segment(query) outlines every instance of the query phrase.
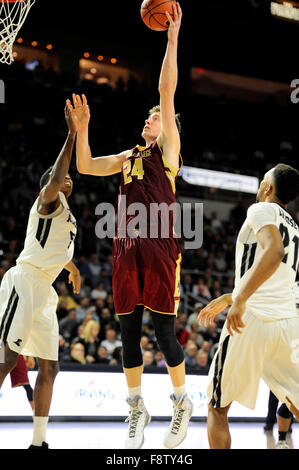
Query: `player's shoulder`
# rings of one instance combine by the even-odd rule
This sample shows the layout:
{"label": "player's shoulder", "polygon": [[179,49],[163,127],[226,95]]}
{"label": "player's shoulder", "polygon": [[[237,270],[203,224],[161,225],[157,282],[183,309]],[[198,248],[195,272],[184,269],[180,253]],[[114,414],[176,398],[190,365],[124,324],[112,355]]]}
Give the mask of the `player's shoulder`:
{"label": "player's shoulder", "polygon": [[277,216],[279,212],[279,207],[277,204],[269,202],[258,202],[253,204],[248,208],[247,215],[249,217],[256,216],[265,214],[275,216]]}

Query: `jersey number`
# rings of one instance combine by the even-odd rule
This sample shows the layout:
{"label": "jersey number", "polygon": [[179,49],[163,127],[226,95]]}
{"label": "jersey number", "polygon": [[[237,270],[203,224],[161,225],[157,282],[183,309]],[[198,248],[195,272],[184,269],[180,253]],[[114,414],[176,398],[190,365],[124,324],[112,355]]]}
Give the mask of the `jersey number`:
{"label": "jersey number", "polygon": [[68,248],[69,248],[71,244],[74,240],[76,235],[72,232],[70,230],[70,242],[68,246]]}
{"label": "jersey number", "polygon": [[132,161],[128,160],[123,166],[124,183],[127,184],[132,182],[132,176],[137,176],[138,180],[142,180],[143,178],[144,173],[143,164],[143,159],[141,158],[136,158],[133,167],[132,171],[131,172],[132,165]]}
{"label": "jersey number", "polygon": [[248,244],[244,244],[244,249],[241,264],[241,270],[240,277],[242,278],[246,271],[250,269],[252,267],[254,260],[257,247],[257,243],[254,243],[250,245]]}
{"label": "jersey number", "polygon": [[[240,277],[242,278],[246,271],[252,267],[256,253],[257,243],[249,245],[250,244],[244,244],[244,248],[241,265],[241,270]],[[280,232],[282,237],[284,248],[287,248],[290,244],[290,238],[288,229],[282,222],[279,227]],[[294,260],[291,268],[297,271],[297,267],[299,251],[299,238],[295,235],[292,240],[294,244]],[[288,258],[290,253],[286,253],[282,261],[283,263],[287,263]]]}
{"label": "jersey number", "polygon": [[[288,247],[290,243],[290,238],[288,229],[282,222],[279,227],[279,230],[281,234],[283,241],[284,248]],[[294,261],[292,267],[295,271],[297,271],[297,267],[299,248],[299,238],[295,235],[292,240],[294,244]],[[283,263],[287,263],[289,253],[286,253],[282,261]]]}

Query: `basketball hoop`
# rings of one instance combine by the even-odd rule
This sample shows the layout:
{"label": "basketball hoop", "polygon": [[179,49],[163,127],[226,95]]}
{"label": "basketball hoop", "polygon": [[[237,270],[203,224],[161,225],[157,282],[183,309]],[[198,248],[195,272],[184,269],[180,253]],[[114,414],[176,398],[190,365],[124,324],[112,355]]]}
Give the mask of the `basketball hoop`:
{"label": "basketball hoop", "polygon": [[30,9],[35,2],[35,0],[0,0],[0,62],[10,65],[14,60],[12,50],[14,42],[18,33],[25,21]]}

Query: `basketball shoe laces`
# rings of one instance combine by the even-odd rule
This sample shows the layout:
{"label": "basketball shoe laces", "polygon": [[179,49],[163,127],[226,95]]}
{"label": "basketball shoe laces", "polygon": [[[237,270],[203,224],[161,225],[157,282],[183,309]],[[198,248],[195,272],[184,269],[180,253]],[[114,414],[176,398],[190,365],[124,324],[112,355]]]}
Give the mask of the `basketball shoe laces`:
{"label": "basketball shoe laces", "polygon": [[180,429],[181,424],[183,416],[183,415],[185,411],[181,406],[181,404],[180,404],[176,406],[175,415],[174,413],[173,421],[171,429],[171,433],[175,435],[177,435]]}
{"label": "basketball shoe laces", "polygon": [[129,416],[126,418],[125,422],[129,422],[129,438],[134,438],[135,436],[138,423],[138,421],[143,412],[137,409],[138,408],[132,408],[134,409],[129,412]]}

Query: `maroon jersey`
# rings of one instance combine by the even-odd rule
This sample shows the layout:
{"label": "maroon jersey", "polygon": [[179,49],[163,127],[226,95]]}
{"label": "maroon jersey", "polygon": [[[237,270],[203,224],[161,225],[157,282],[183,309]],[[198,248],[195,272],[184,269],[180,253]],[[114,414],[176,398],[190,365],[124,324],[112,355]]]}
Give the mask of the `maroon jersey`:
{"label": "maroon jersey", "polygon": [[[170,205],[176,202],[175,193],[175,184],[179,170],[172,167],[165,159],[157,142],[147,148],[138,146],[133,149],[131,155],[124,161],[122,173],[118,216],[120,220],[118,226],[119,231],[113,242],[113,255],[114,259],[112,284],[115,309],[118,315],[133,313],[136,305],[141,304],[155,312],[176,316],[180,299],[179,283],[180,279],[181,257],[178,241],[173,232],[173,225],[175,218],[175,212],[167,210]],[[166,212],[152,212],[152,205],[162,204],[166,205]],[[138,206],[136,215],[132,209],[132,214],[128,213],[129,206],[135,203],[142,203],[142,211]],[[133,238],[127,230],[132,222],[134,229]],[[152,236],[151,230],[157,230],[156,236]],[[137,214],[138,224],[134,219]]]}
{"label": "maroon jersey", "polygon": [[[173,229],[176,213],[176,181],[179,170],[171,166],[166,160],[157,142],[148,147],[136,146],[132,151],[131,155],[124,161],[122,170],[118,214],[119,221],[117,237],[123,237],[130,236],[127,229],[130,227],[143,238],[163,238],[173,237]],[[140,203],[144,206],[140,212],[139,208],[136,212],[128,213],[129,206],[135,203]]]}

